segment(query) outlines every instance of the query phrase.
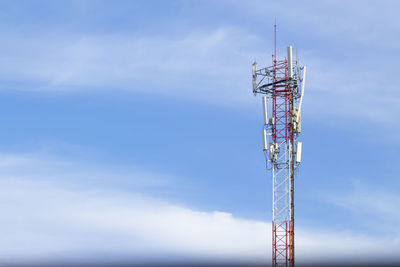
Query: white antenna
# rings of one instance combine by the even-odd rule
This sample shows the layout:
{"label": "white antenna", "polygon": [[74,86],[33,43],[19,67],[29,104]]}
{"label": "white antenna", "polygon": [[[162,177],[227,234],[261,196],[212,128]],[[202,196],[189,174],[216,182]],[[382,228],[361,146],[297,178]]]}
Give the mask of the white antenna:
{"label": "white antenna", "polygon": [[268,97],[264,96],[262,98],[263,103],[264,119],[264,125],[268,125],[268,105],[267,98]]}
{"label": "white antenna", "polygon": [[253,88],[253,92],[255,93],[257,89],[257,74],[256,76],[257,63],[255,59],[254,62],[252,65],[252,76]]}
{"label": "white antenna", "polygon": [[301,161],[301,156],[302,146],[302,142],[297,142],[296,147],[296,163],[300,163]]}
{"label": "white antenna", "polygon": [[292,46],[288,46],[287,50],[288,64],[287,66],[288,70],[288,75],[289,79],[292,79],[293,77],[293,72],[292,55]]}
{"label": "white antenna", "polygon": [[299,119],[301,111],[302,104],[304,93],[305,82],[306,72],[306,66],[304,66],[303,69],[303,74],[301,88],[301,93],[299,105],[299,108],[296,120],[299,124]]}
{"label": "white antenna", "polygon": [[263,149],[265,152],[268,148],[268,142],[267,133],[266,129],[263,129]]}

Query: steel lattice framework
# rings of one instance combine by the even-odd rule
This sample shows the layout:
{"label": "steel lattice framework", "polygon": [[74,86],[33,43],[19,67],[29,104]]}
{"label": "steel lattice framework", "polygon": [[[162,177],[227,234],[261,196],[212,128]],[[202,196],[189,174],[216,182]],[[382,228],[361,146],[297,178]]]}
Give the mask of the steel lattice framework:
{"label": "steel lattice framework", "polygon": [[[275,27],[275,49],[272,59],[272,66],[265,68],[257,69],[257,62],[253,63],[253,94],[264,94],[263,100],[264,110],[264,119],[263,138],[267,169],[272,169],[272,186],[273,190],[272,215],[272,262],[273,266],[294,266],[294,179],[296,171],[301,159],[301,143],[296,141],[301,129],[300,116],[302,99],[304,91],[305,77],[305,67],[300,67],[297,60],[292,60],[292,47],[288,46],[288,57],[283,60],[278,60],[276,50],[276,24]],[[268,105],[271,104],[272,117],[268,116],[269,110]],[[259,82],[257,77],[261,77]]]}

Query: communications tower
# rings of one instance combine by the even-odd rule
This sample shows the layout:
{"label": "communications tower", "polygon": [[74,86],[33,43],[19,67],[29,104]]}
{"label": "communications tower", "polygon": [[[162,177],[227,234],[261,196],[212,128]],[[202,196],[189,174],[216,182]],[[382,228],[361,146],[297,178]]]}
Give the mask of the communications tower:
{"label": "communications tower", "polygon": [[264,68],[257,69],[257,63],[253,62],[252,71],[253,94],[264,94],[262,98],[264,115],[263,140],[263,148],[266,158],[266,166],[268,170],[272,170],[272,248],[272,266],[294,266],[295,259],[294,248],[294,181],[301,159],[302,143],[297,140],[301,130],[301,109],[304,92],[306,67],[301,67],[298,60],[292,59],[292,46],[287,47],[287,57],[281,60],[277,60],[276,43],[276,25],[274,25],[274,32],[275,48],[272,57],[272,66]]}

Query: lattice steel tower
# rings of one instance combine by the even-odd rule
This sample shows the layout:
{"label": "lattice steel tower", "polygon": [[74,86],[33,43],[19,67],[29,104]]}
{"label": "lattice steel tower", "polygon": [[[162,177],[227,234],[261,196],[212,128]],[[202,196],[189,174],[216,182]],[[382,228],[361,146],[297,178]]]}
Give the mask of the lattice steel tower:
{"label": "lattice steel tower", "polygon": [[[264,94],[262,100],[264,111],[263,148],[266,158],[266,165],[267,169],[272,170],[272,187],[273,191],[272,214],[272,266],[294,266],[295,259],[294,255],[294,178],[301,160],[301,153],[302,143],[297,141],[298,136],[301,131],[301,108],[304,91],[306,67],[301,67],[298,60],[292,59],[292,46],[287,47],[287,58],[280,60],[277,59],[276,47],[276,24],[274,28],[275,49],[272,58],[272,66],[264,68],[257,69],[257,62],[253,63],[252,77],[254,94]],[[268,114],[272,114],[270,118]]]}

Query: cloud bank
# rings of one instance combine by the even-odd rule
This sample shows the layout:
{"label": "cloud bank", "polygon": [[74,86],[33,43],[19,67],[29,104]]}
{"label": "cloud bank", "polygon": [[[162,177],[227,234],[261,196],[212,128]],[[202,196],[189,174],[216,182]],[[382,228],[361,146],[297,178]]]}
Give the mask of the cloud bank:
{"label": "cloud bank", "polygon": [[[0,220],[0,227],[3,233],[0,243],[0,262],[7,263],[58,262],[62,261],[77,262],[103,262],[124,261],[135,262],[184,261],[269,263],[271,259],[271,224],[267,222],[238,218],[231,214],[221,211],[206,212],[192,209],[181,203],[174,203],[137,191],[106,190],[91,186],[79,186],[73,183],[60,182],[55,175],[45,171],[52,163],[43,158],[31,158],[25,155],[7,155],[3,154],[0,158],[2,169],[13,169],[0,174],[0,185],[2,192],[0,199],[3,215]],[[334,232],[327,229],[301,229],[296,229],[296,254],[299,263],[329,261],[336,261],[338,253],[342,260],[366,259],[375,260],[382,258],[391,259],[396,258],[399,239],[381,239],[349,232]],[[71,177],[72,182],[77,173],[84,173],[87,177],[101,175],[102,171],[85,170],[82,164],[73,166],[70,162],[65,165],[57,164],[58,172]],[[31,162],[35,162],[34,177],[27,175],[23,170],[32,170]],[[131,179],[141,178],[132,174]],[[114,179],[111,174],[108,179]]]}

